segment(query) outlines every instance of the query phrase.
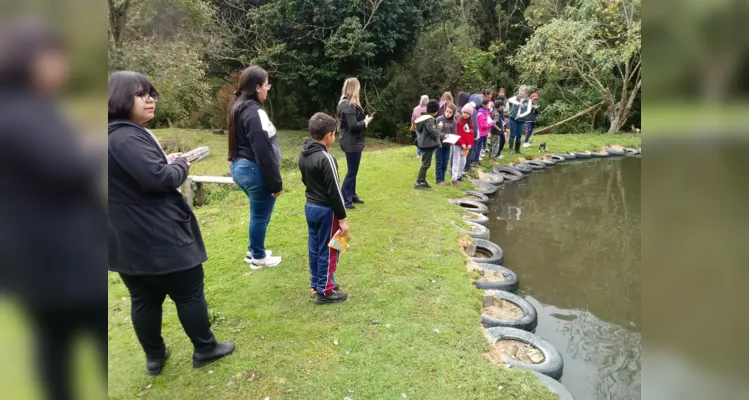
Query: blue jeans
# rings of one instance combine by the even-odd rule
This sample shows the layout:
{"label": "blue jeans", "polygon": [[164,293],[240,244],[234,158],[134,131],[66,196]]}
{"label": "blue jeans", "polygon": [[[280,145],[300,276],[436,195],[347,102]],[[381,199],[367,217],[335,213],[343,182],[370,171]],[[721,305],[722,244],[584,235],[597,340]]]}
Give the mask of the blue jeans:
{"label": "blue jeans", "polygon": [[335,216],[331,208],[317,205],[305,204],[305,213],[308,229],[308,245],[310,272],[310,287],[319,293],[327,295],[331,293],[335,285],[334,276],[337,268],[339,256],[339,252],[335,249],[329,248],[329,243],[333,236],[339,229],[339,221]]}
{"label": "blue jeans", "polygon": [[265,186],[260,167],[254,162],[241,158],[237,158],[230,166],[231,175],[234,181],[244,192],[248,196],[250,205],[249,238],[248,250],[251,252],[253,259],[262,259],[266,257],[265,246],[265,240],[267,229],[269,224],[276,200]]}
{"label": "blue jeans", "polygon": [[525,121],[519,121],[512,118],[510,120],[510,140],[511,142],[515,140],[520,141],[522,137],[523,131],[525,126]]}
{"label": "blue jeans", "polygon": [[342,185],[341,190],[345,205],[352,205],[352,201],[358,201],[359,197],[356,193],[356,180],[362,156],[362,152],[346,152],[347,168],[348,169]]}
{"label": "blue jeans", "polygon": [[450,160],[450,156],[451,150],[452,145],[447,144],[441,147],[438,147],[435,153],[436,159],[436,183],[440,183],[445,181],[445,177],[448,166]]}
{"label": "blue jeans", "polygon": [[528,143],[529,139],[531,136],[534,128],[535,122],[531,121],[530,121],[526,123],[527,128],[527,132],[525,138],[525,142]]}

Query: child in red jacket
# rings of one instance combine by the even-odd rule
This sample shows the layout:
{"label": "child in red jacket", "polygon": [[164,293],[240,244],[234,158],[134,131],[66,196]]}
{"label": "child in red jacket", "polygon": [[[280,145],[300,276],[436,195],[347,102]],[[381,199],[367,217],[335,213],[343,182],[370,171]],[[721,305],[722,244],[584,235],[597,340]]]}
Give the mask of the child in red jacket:
{"label": "child in red jacket", "polygon": [[474,110],[473,104],[469,102],[462,108],[462,112],[457,124],[457,134],[460,138],[453,147],[452,152],[452,168],[451,173],[453,186],[458,186],[457,182],[463,178],[463,171],[465,167],[468,152],[472,147],[474,143],[474,132],[471,121]]}

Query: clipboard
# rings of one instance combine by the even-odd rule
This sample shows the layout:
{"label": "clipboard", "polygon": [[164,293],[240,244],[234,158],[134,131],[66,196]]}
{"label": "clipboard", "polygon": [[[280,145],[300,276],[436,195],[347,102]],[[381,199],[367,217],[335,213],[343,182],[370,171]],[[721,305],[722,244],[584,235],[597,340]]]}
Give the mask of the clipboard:
{"label": "clipboard", "polygon": [[454,144],[456,144],[460,137],[459,135],[451,134],[447,134],[446,138],[442,140],[442,143]]}

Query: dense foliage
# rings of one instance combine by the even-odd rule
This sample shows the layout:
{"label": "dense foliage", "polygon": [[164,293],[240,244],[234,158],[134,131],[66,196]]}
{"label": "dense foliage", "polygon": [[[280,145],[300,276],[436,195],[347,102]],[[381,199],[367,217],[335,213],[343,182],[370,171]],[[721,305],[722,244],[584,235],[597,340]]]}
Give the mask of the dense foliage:
{"label": "dense foliage", "polygon": [[362,82],[362,101],[368,112],[378,111],[371,130],[382,137],[398,138],[408,129],[410,112],[424,93],[436,99],[445,91],[475,93],[484,88],[506,87],[511,94],[522,83],[541,94],[543,111],[538,122],[546,126],[600,103],[601,108],[554,129],[558,132],[601,130],[616,131],[633,123],[639,125],[640,59],[640,0],[469,0],[208,0],[110,0],[110,70],[133,69],[148,75],[163,95],[155,124],[189,127],[223,127],[238,71],[253,63],[269,70],[273,87],[266,105],[277,127],[293,129],[305,128],[308,117],[318,111],[334,112],[344,79],[354,75]]}

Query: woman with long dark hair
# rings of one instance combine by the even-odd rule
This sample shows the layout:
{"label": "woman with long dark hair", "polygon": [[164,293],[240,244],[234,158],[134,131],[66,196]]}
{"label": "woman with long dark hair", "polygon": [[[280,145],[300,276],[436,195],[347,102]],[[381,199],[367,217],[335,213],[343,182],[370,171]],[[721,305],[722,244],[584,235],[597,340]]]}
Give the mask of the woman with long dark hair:
{"label": "woman with long dark hair", "polygon": [[204,290],[204,272],[202,264],[208,258],[196,217],[178,189],[188,177],[190,163],[178,154],[165,154],[153,133],[143,126],[153,119],[159,94],[149,80],[141,74],[129,70],[112,73],[108,81],[108,173],[109,269],[118,272],[130,292],[132,322],[139,341],[146,354],[147,370],[150,375],[159,375],[169,354],[161,335],[162,305],[167,295],[175,302],[179,319],[194,347],[193,367],[199,368],[233,352],[234,342],[218,343],[211,330]]}
{"label": "woman with long dark hair", "polygon": [[354,204],[364,204],[356,192],[356,181],[363,151],[365,144],[366,128],[373,119],[372,115],[365,115],[360,102],[360,84],[357,78],[349,78],[343,83],[342,96],[337,107],[337,114],[341,134],[340,141],[341,147],[346,156],[348,170],[342,185],[342,194],[344,198],[345,207],[349,209],[355,208]]}
{"label": "woman with long dark hair", "polygon": [[263,69],[253,65],[242,72],[234,100],[228,115],[229,139],[228,159],[231,163],[230,170],[234,181],[245,193],[249,199],[250,206],[249,239],[248,251],[244,260],[249,263],[251,269],[276,266],[282,262],[281,257],[271,256],[272,252],[265,249],[265,238],[276,200],[282,190],[282,180],[280,170],[281,155],[276,129],[264,110],[262,103],[266,99],[271,86],[268,82],[268,73]]}

